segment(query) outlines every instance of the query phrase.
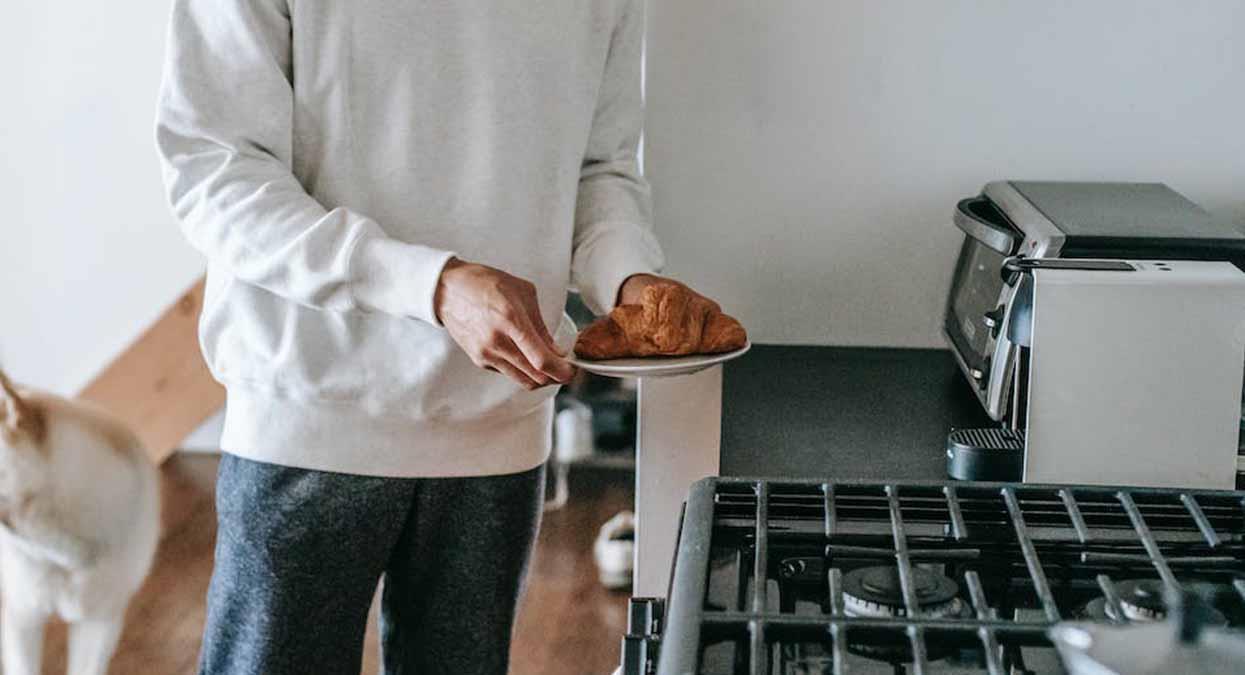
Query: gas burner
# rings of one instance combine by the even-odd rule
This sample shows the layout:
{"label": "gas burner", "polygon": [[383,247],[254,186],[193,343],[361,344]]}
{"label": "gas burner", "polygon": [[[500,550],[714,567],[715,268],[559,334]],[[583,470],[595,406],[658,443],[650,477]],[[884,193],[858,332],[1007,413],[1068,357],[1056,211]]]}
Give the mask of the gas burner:
{"label": "gas burner", "polygon": [[[843,595],[845,611],[849,616],[879,618],[903,617],[907,615],[898,569],[892,566],[875,566],[855,569],[843,576]],[[959,588],[955,581],[943,575],[918,567],[913,567],[911,577],[914,593],[920,610],[924,615],[936,618],[955,616],[961,613],[962,605],[957,596]]]}
{"label": "gas burner", "polygon": [[[907,615],[898,569],[893,566],[874,566],[855,569],[843,575],[843,597],[845,614],[856,617],[888,619]],[[924,616],[938,618],[959,616],[963,605],[957,597],[958,584],[944,575],[923,568],[913,567],[911,579],[918,606]],[[910,641],[905,633],[897,632],[884,636],[877,636],[871,641],[850,639],[847,646],[849,653],[894,664],[911,662],[913,655]],[[952,650],[936,643],[926,642],[926,657],[931,660],[940,660],[950,655]]]}
{"label": "gas burner", "polygon": [[[1167,607],[1164,597],[1164,588],[1161,581],[1153,579],[1131,579],[1117,583],[1115,587],[1120,600],[1121,609],[1124,615],[1123,620],[1141,622],[1162,620],[1167,614]],[[1121,620],[1102,596],[1088,602],[1081,612],[1083,618],[1099,621],[1110,621]],[[1227,625],[1227,619],[1223,614],[1212,608],[1213,613],[1207,620],[1208,625]]]}
{"label": "gas burner", "polygon": [[1139,621],[1158,620],[1164,618],[1167,613],[1166,604],[1164,600],[1164,587],[1160,581],[1151,579],[1125,580],[1115,586],[1120,599],[1121,608],[1126,618]]}

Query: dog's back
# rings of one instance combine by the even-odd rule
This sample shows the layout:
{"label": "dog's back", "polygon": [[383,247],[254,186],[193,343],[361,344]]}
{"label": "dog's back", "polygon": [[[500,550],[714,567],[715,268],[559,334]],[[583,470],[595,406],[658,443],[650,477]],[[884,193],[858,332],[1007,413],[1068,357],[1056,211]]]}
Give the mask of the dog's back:
{"label": "dog's back", "polygon": [[[76,641],[71,627],[70,672],[103,672],[110,658],[127,604],[149,570],[158,541],[159,523],[158,477],[137,436],[117,419],[93,406],[44,393],[18,389],[0,373],[0,535],[0,571],[3,575],[4,616],[2,621],[5,673],[37,673],[39,645],[29,644],[33,632],[20,629],[44,621],[53,613],[74,625],[88,626],[96,633]],[[100,639],[101,625],[110,627]]]}

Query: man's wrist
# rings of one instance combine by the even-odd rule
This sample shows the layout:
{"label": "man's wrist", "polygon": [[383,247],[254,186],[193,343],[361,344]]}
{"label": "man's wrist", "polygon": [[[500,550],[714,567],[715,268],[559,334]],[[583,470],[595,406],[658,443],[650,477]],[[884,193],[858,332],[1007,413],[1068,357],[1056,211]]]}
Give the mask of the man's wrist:
{"label": "man's wrist", "polygon": [[456,257],[451,257],[444,264],[439,275],[434,293],[433,304],[434,317],[438,323],[443,325],[443,320],[441,314],[445,293],[446,279],[447,275],[467,263]]}

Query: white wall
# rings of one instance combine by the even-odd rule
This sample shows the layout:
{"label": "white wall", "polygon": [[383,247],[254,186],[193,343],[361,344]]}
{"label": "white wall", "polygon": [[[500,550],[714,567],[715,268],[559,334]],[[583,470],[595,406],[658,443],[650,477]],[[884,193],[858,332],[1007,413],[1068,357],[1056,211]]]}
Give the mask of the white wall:
{"label": "white wall", "polygon": [[[997,177],[1163,179],[1213,210],[1245,220],[1245,2],[976,2],[965,0],[650,0],[648,170],[655,183],[658,226],[674,271],[722,298],[762,341],[935,346],[944,288],[958,239],[947,218],[955,200]],[[201,272],[202,263],[183,241],[166,209],[152,143],[152,114],[162,55],[168,0],[122,3],[8,3],[0,29],[0,149],[0,362],[19,379],[66,393],[78,389]]]}
{"label": "white wall", "polygon": [[66,393],[77,390],[177,297],[203,270],[199,257],[184,243],[165,205],[154,148],[153,115],[162,59],[168,0],[131,2],[6,2],[0,27],[0,59],[5,77],[0,86],[0,232],[0,362],[18,380]]}
{"label": "white wall", "polygon": [[1245,214],[1245,2],[1214,2],[887,0],[649,0],[647,169],[654,183],[658,227],[673,271],[722,299],[762,342],[861,345],[940,346],[939,327],[946,286],[960,238],[949,219],[955,201],[997,178],[1161,180],[1238,224]]}

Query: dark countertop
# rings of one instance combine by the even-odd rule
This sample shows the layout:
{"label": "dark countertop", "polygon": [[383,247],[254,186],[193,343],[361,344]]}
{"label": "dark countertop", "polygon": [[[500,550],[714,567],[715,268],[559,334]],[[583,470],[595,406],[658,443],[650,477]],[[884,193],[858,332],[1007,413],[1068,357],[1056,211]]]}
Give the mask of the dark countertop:
{"label": "dark countertop", "polygon": [[721,470],[723,476],[826,477],[884,479],[945,479],[945,437],[952,428],[992,425],[947,350],[757,345],[746,356],[725,365],[723,392]]}

